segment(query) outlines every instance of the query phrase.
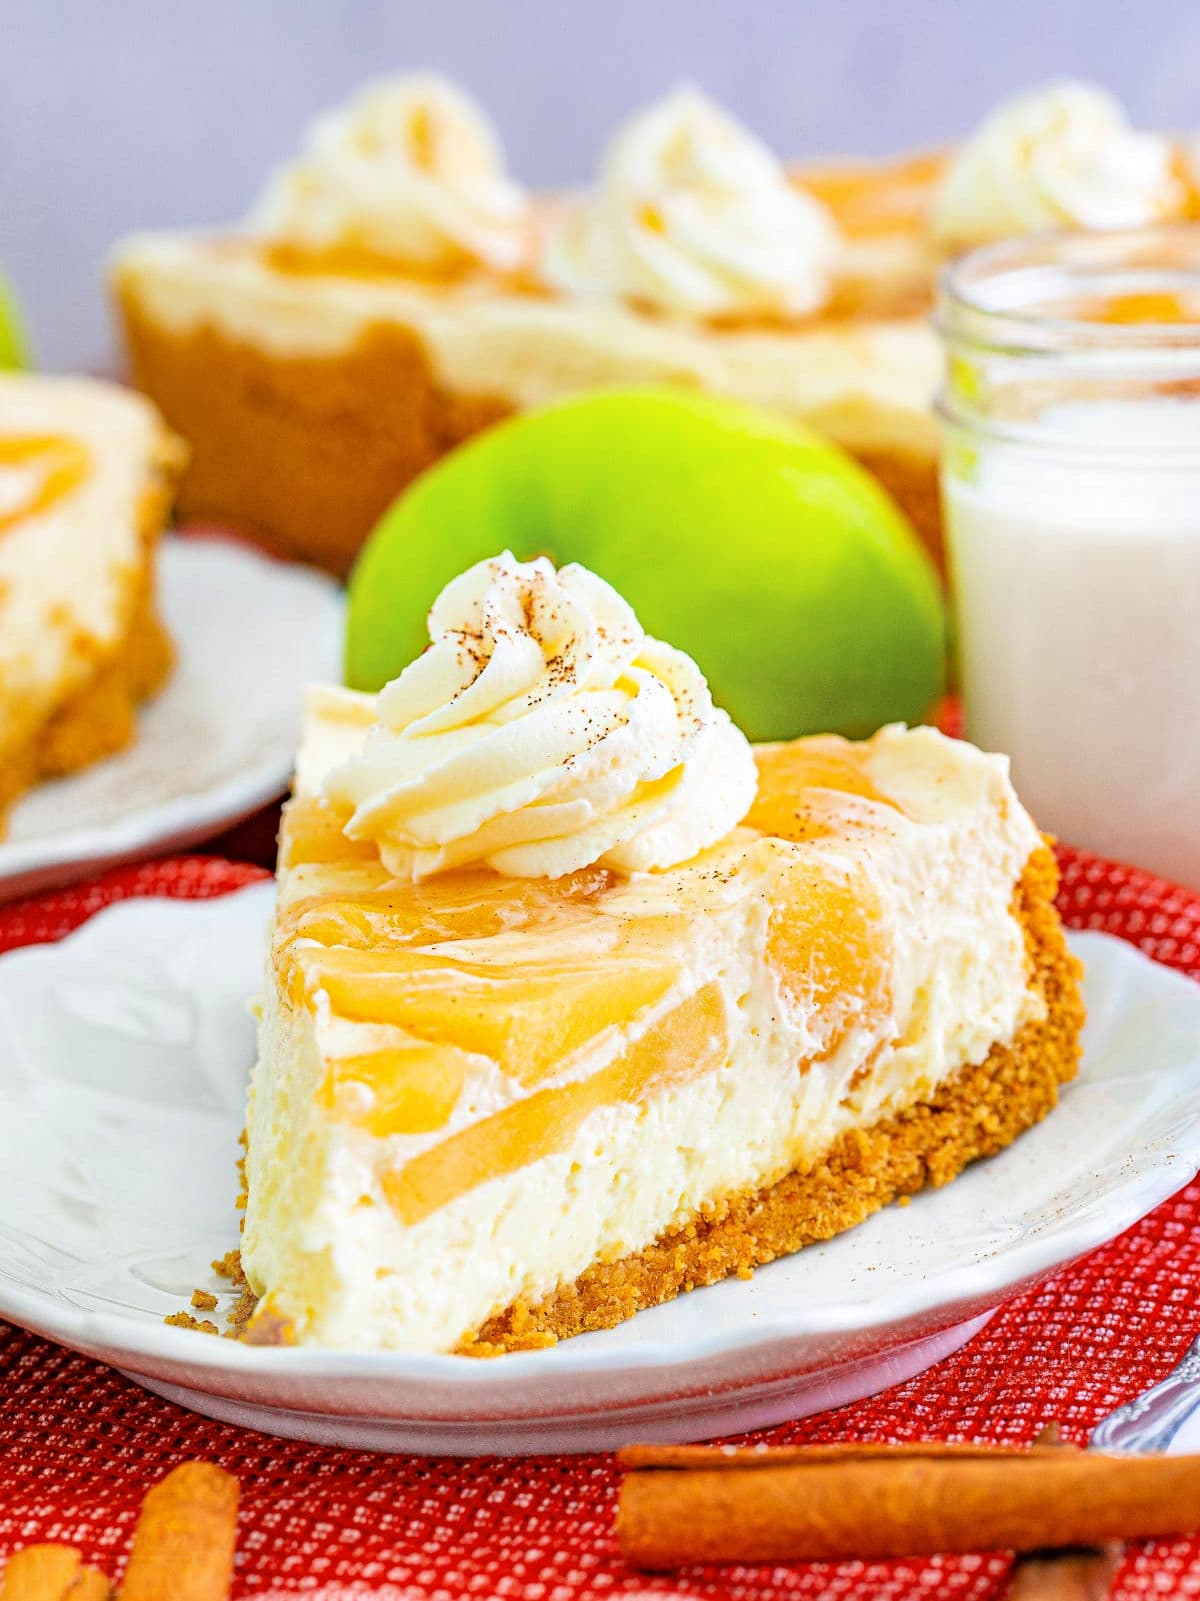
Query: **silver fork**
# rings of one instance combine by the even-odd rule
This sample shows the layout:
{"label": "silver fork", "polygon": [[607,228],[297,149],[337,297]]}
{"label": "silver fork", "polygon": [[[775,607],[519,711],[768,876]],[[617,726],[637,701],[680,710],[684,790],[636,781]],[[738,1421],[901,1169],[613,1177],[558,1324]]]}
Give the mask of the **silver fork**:
{"label": "silver fork", "polygon": [[1095,1426],[1089,1439],[1088,1449],[1117,1452],[1159,1452],[1167,1450],[1183,1425],[1200,1407],[1200,1336],[1197,1337],[1177,1365],[1157,1384],[1111,1412]]}

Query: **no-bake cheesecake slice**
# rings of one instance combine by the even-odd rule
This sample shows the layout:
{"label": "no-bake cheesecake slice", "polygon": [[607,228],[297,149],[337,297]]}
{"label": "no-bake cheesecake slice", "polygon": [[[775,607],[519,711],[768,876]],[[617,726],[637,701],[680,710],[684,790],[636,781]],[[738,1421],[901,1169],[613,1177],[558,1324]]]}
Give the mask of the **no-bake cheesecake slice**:
{"label": "no-bake cheesecake slice", "polygon": [[4,812],[23,791],[41,779],[63,775],[120,749],[134,736],[137,707],[160,687],[170,670],[172,650],[155,607],[155,554],[184,453],[153,407],[141,397],[112,385],[85,379],[0,374],[0,829]]}
{"label": "no-bake cheesecake slice", "polygon": [[972,1159],[998,1151],[1047,1112],[1076,1066],[1081,1015],[1076,972],[1053,907],[1054,860],[1013,792],[1004,762],[930,731],[889,728],[859,746],[826,736],[752,750],[712,703],[688,659],[645,637],[609,588],[580,570],[497,559],[455,581],[431,612],[432,648],[377,698],[324,688],[310,694],[294,795],[284,814],[274,920],[249,1115],[243,1266],[257,1300],[250,1339],[488,1354],[612,1325],[643,1308],[834,1235],[899,1196],[950,1180]]}

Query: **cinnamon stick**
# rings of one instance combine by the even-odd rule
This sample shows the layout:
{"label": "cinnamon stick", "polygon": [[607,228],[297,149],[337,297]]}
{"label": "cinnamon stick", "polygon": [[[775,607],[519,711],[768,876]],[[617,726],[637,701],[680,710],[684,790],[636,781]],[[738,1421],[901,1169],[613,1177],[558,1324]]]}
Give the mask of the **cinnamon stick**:
{"label": "cinnamon stick", "polygon": [[1017,1451],[968,1446],[913,1447],[843,1447],[724,1453],[718,1448],[637,1448],[621,1455],[629,1470],[621,1489],[617,1531],[625,1558],[634,1566],[660,1570],[695,1563],[873,1559],[980,1550],[1093,1546],[1120,1539],[1176,1534],[1200,1529],[1200,1457],[1118,1457],[1089,1452]]}
{"label": "cinnamon stick", "polygon": [[186,1462],[171,1471],[146,1494],[137,1523],[125,1577],[119,1593],[123,1601],[225,1601],[232,1581],[239,1485],[235,1477],[209,1462]]}
{"label": "cinnamon stick", "polygon": [[61,1601],[79,1572],[81,1564],[81,1555],[75,1548],[59,1543],[44,1543],[25,1547],[11,1556],[6,1563],[0,1588],[0,1601]]}
{"label": "cinnamon stick", "polygon": [[1026,1557],[1014,1569],[1006,1601],[1105,1601],[1124,1553],[1121,1544],[1106,1544],[1099,1547],[1081,1550],[1057,1551]]}
{"label": "cinnamon stick", "polygon": [[[1059,1549],[1021,1554],[1015,1560],[1006,1601],[1105,1601],[1123,1556],[1123,1545],[1119,1542],[1109,1542],[1094,1547]],[[1033,1442],[1033,1450],[1076,1451],[1079,1447],[1063,1439],[1058,1423],[1051,1423],[1042,1429]]]}
{"label": "cinnamon stick", "polygon": [[617,1452],[618,1464],[626,1470],[720,1468],[739,1471],[767,1467],[878,1460],[933,1459],[957,1460],[1010,1458],[1025,1459],[1029,1453],[1028,1447],[933,1441],[892,1443],[846,1442],[815,1446],[745,1447],[694,1445],[631,1445]]}

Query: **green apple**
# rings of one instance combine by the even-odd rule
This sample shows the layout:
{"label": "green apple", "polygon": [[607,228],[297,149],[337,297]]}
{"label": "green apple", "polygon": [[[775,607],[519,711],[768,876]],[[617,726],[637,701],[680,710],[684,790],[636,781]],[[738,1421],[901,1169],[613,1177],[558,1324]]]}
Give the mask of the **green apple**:
{"label": "green apple", "polygon": [[887,721],[924,719],[944,687],[945,617],[940,583],[911,526],[870,476],[838,448],[774,415],[715,399],[665,389],[596,391],[505,422],[469,442],[425,473],[391,506],[371,535],[351,577],[345,672],[350,686],[373,691],[395,676],[427,643],[425,612],[443,586],[466,567],[509,548],[520,560],[547,553],[556,563],[579,562],[606,578],[631,604],[646,631],[691,654],[708,677],[715,698],[753,740],[787,738],[822,729],[863,737]]}
{"label": "green apple", "polygon": [[23,368],[29,365],[29,345],[24,323],[15,294],[7,280],[0,273],[0,369]]}

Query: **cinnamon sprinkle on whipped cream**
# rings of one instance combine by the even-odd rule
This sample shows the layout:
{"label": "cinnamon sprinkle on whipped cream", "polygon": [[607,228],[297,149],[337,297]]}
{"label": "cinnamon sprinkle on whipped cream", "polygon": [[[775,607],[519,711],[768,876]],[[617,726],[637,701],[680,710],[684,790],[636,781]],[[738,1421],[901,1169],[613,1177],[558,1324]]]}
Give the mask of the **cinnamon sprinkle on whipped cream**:
{"label": "cinnamon sprinkle on whipped cream", "polygon": [[471,568],[446,586],[429,613],[430,647],[378,694],[377,718],[361,753],[332,770],[323,783],[325,795],[353,809],[345,833],[375,843],[388,870],[409,882],[469,863],[485,863],[512,877],[557,877],[596,863],[626,873],[668,869],[712,845],[739,823],[753,802],[757,779],[751,746],[725,713],[714,706],[705,678],[689,656],[645,634],[630,607],[607,582],[575,563],[556,570],[545,557],[523,564],[507,552]]}

